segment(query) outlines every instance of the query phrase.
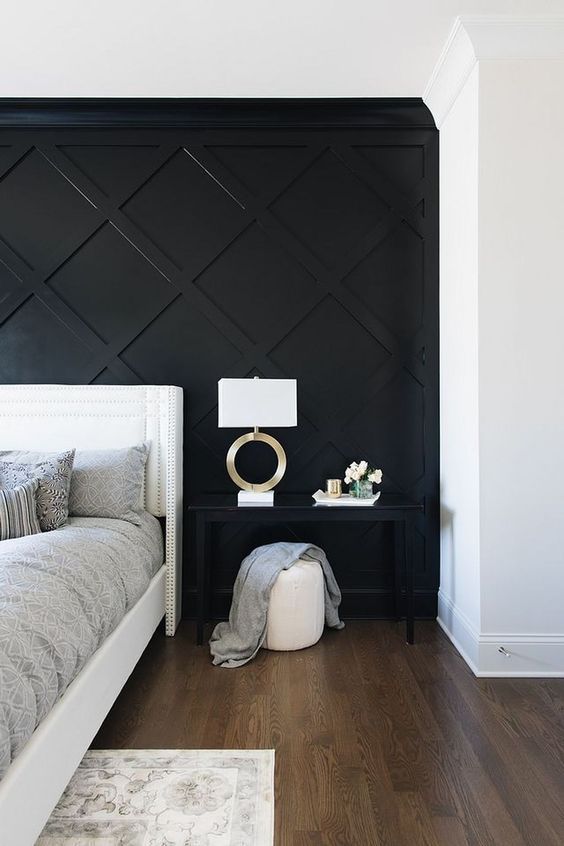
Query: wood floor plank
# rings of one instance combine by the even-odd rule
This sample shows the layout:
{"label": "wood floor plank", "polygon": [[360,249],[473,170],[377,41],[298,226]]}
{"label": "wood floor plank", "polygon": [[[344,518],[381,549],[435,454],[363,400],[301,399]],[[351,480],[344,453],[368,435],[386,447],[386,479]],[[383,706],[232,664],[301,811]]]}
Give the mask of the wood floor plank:
{"label": "wood floor plank", "polygon": [[342,780],[339,776],[339,765],[335,753],[334,744],[314,744],[309,751],[314,765],[314,771],[318,782],[319,828],[324,836],[332,846],[345,846],[356,839],[361,842],[358,831],[351,831],[350,823],[345,806],[345,797],[341,790]]}
{"label": "wood floor plank", "polygon": [[443,846],[437,838],[429,810],[421,796],[415,791],[403,791],[400,797],[401,810],[400,821],[402,832],[402,844],[417,843],[417,846]]}
{"label": "wood floor plank", "polygon": [[348,823],[349,837],[354,837],[361,842],[369,843],[373,846],[385,846],[388,841],[385,835],[381,832],[378,818],[371,801],[367,777],[363,768],[359,766],[355,767],[346,766],[338,768],[338,780],[344,808]]}
{"label": "wood floor plank", "polygon": [[488,770],[499,792],[523,839],[528,846],[561,846],[564,841],[564,809],[557,796],[562,794],[562,785],[557,785],[537,772],[534,759],[527,754],[523,740],[515,731],[514,718],[501,720],[498,707],[492,707],[492,698],[483,680],[477,680],[459,672],[458,662],[452,661],[452,655],[445,653],[442,660],[448,671],[455,674],[450,681],[444,680],[442,690],[457,714],[461,729],[471,741],[483,766]]}
{"label": "wood floor plank", "polygon": [[323,840],[320,832],[304,831],[295,831],[293,835],[292,846],[323,846]]}
{"label": "wood floor plank", "polygon": [[[444,669],[438,668],[435,656],[431,653],[414,655],[409,651],[406,656],[411,669],[418,679],[419,685],[430,713],[434,715],[447,753],[450,758],[448,772],[462,810],[457,821],[464,827],[468,842],[496,846],[502,842],[505,846],[524,846],[524,842],[498,790],[489,768],[480,758],[461,727],[461,717],[457,710],[458,701],[453,708],[449,696],[450,678]],[[448,825],[442,824],[441,817],[434,817],[436,829],[448,830]]]}
{"label": "wood floor plank", "polygon": [[449,844],[449,846],[469,846],[470,843],[476,843],[477,841],[468,839],[463,825],[459,819],[450,817],[441,817],[433,816],[432,823],[436,838],[439,844]]}
{"label": "wood floor plank", "polygon": [[371,711],[363,685],[356,690],[351,693],[351,704],[359,754],[359,760],[364,770],[368,793],[372,808],[375,828],[375,842],[387,843],[402,843],[399,824],[399,808],[391,779],[385,762],[382,739],[384,727]]}
{"label": "wood floor plank", "polygon": [[275,846],[562,846],[564,842],[564,680],[477,680],[434,623],[417,625],[417,643],[412,647],[405,645],[403,626],[389,621],[352,622],[341,632],[330,631],[311,649],[290,653],[260,652],[253,662],[234,670],[212,667],[207,647],[195,647],[193,625],[184,622],[173,640],[156,634],[94,741],[93,748],[276,748]]}

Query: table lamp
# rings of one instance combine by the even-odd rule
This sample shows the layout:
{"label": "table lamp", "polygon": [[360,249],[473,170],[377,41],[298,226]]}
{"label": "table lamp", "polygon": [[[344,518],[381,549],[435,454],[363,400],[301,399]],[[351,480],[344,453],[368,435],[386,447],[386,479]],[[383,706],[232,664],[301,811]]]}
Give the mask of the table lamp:
{"label": "table lamp", "polygon": [[[253,431],[245,434],[236,439],[227,452],[226,465],[229,476],[239,488],[238,505],[272,505],[274,500],[274,488],[282,478],[286,469],[286,455],[282,446],[274,437],[258,430],[262,426],[283,427],[297,426],[297,383],[295,379],[264,379],[256,377],[237,379],[223,378],[218,381],[218,427],[252,427]],[[235,462],[238,450],[245,444],[254,441],[259,441],[272,447],[278,459],[277,469],[271,478],[261,483],[251,483],[242,478],[236,468]]]}

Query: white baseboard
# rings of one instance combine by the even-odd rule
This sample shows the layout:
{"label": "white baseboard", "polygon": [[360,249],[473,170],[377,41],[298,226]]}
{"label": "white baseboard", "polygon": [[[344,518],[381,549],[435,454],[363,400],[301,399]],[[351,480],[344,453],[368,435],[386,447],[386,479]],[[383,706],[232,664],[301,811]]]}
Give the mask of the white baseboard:
{"label": "white baseboard", "polygon": [[[477,677],[526,677],[537,678],[564,677],[564,635],[542,634],[478,633],[462,612],[457,608],[449,597],[439,591],[437,621],[470,668]],[[509,657],[499,652],[500,646],[505,649]]]}
{"label": "white baseboard", "polygon": [[438,599],[438,614],[437,621],[476,676],[478,674],[479,644],[478,634],[464,614],[458,610],[449,598],[439,590]]}

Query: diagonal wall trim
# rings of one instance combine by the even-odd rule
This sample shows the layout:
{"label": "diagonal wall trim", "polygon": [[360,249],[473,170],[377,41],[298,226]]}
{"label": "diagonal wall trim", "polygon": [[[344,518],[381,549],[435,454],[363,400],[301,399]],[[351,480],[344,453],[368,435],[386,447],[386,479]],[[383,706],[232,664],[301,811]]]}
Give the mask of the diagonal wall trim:
{"label": "diagonal wall trim", "polygon": [[[217,103],[126,103],[50,103],[20,104],[23,124],[10,131],[14,103],[0,109],[0,144],[3,166],[11,165],[0,186],[0,381],[55,381],[130,384],[181,384],[187,395],[186,448],[191,462],[184,489],[189,492],[230,490],[223,459],[233,433],[216,428],[216,379],[222,376],[298,377],[300,415],[298,428],[281,431],[290,466],[280,489],[306,491],[341,473],[348,460],[364,456],[383,466],[387,490],[404,492],[426,502],[426,516],[417,524],[417,590],[425,592],[424,613],[431,613],[437,585],[437,307],[437,133],[422,102],[259,102],[221,106]],[[381,526],[350,563],[351,535],[310,526],[307,537],[327,547],[352,613],[366,613],[374,596],[379,613],[391,612],[392,534]],[[222,596],[231,587],[234,569],[250,546],[275,539],[246,529],[236,534],[222,530],[216,557],[217,585]],[[192,577],[189,538],[186,545],[187,591]],[[263,457],[253,471],[261,476]]]}

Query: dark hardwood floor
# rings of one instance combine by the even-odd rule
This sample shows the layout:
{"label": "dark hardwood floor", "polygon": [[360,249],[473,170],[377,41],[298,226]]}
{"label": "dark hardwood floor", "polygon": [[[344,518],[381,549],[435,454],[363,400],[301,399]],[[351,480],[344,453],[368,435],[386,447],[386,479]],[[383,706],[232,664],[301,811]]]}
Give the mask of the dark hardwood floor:
{"label": "dark hardwood floor", "polygon": [[312,649],[291,653],[261,652],[255,661],[236,671],[212,667],[207,647],[195,647],[193,625],[182,624],[174,640],[156,634],[96,738],[94,748],[276,748],[276,846],[476,846],[562,846],[564,842],[564,680],[476,680],[434,622],[417,624],[417,644],[408,648],[403,639],[403,625],[380,622],[350,622],[343,632],[328,631]]}

